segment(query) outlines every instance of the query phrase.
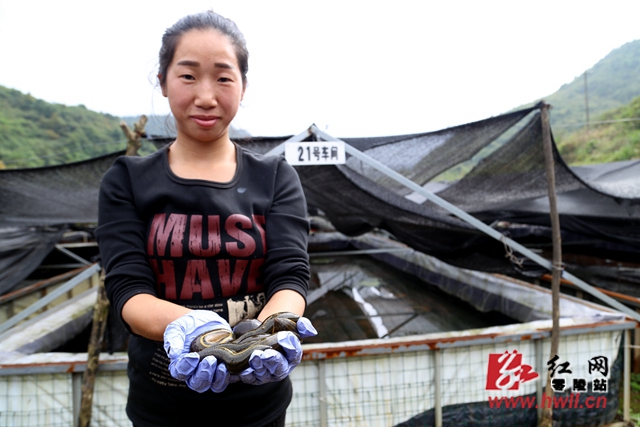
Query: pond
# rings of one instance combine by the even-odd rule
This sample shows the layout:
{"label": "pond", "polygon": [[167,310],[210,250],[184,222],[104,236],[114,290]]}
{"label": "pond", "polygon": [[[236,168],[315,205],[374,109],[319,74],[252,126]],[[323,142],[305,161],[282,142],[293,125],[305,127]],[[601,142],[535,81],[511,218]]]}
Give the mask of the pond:
{"label": "pond", "polygon": [[466,303],[415,277],[369,257],[345,255],[345,256],[311,257],[312,274],[309,291],[311,296],[319,288],[333,289],[316,300],[310,303],[305,312],[319,332],[318,336],[305,342],[333,342],[402,336],[473,329],[512,324],[520,322],[496,311],[484,313]]}

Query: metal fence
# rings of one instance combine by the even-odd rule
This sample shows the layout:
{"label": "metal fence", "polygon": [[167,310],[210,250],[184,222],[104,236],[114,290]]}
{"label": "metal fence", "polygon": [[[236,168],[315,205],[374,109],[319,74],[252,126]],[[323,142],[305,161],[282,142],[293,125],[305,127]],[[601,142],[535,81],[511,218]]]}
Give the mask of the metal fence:
{"label": "metal fence", "polygon": [[[512,426],[518,417],[535,417],[536,408],[487,408],[488,399],[498,396],[518,396],[535,395],[541,402],[543,381],[546,376],[549,347],[549,333],[526,324],[511,326],[497,335],[468,333],[430,335],[329,344],[305,345],[305,359],[293,372],[294,396],[287,414],[287,427],[327,426],[464,425],[459,422],[471,408],[476,421],[465,425],[487,425]],[[82,354],[58,355],[55,362],[47,362],[47,353],[28,356],[22,364],[0,365],[0,425],[9,427],[44,426],[73,426],[77,420],[82,376],[85,367]],[[570,363],[572,377],[589,379],[599,374],[588,372],[588,360],[595,356],[606,356],[610,362],[608,408],[587,414],[572,410],[561,409],[562,426],[602,425],[619,406],[617,396],[623,386],[622,375],[615,376],[615,368],[622,374],[622,363],[621,341],[636,324],[630,321],[610,321],[563,329],[559,351],[561,359]],[[125,412],[128,383],[126,373],[126,354],[104,355],[96,381],[93,405],[92,426],[131,426]],[[542,374],[537,380],[521,384],[518,391],[486,391],[488,355],[514,350],[523,356],[521,363]],[[591,424],[582,423],[585,416],[589,416]],[[630,373],[626,363],[626,379]]]}

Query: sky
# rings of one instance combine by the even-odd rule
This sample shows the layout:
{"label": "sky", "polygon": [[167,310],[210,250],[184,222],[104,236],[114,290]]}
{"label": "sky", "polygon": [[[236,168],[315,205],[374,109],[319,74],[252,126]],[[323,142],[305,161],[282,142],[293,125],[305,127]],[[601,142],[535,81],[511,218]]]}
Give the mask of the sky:
{"label": "sky", "polygon": [[250,54],[247,92],[233,125],[259,137],[298,134],[313,124],[337,137],[378,136],[432,131],[491,117],[551,94],[585,72],[615,48],[640,38],[640,0],[587,1],[549,0],[535,1],[375,1],[344,0],[306,1],[248,1],[80,0],[0,0],[0,84],[54,103],[78,105],[120,117],[169,113],[168,105],[157,87],[157,57],[163,32],[182,16],[211,9],[235,21],[245,36]]}

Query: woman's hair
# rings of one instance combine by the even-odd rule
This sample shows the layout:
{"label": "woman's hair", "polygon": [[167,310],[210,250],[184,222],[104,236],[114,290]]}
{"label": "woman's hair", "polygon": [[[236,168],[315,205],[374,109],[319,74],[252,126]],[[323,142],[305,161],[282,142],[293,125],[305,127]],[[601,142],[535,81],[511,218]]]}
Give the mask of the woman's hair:
{"label": "woman's hair", "polygon": [[212,11],[209,11],[186,16],[179,20],[172,26],[166,30],[162,38],[162,44],[159,54],[159,70],[158,72],[161,86],[165,86],[167,70],[173,58],[177,44],[181,36],[191,30],[204,30],[213,29],[228,37],[232,43],[235,51],[242,78],[243,85],[246,86],[247,79],[246,75],[248,71],[248,52],[245,39],[243,35],[233,21],[218,14]]}

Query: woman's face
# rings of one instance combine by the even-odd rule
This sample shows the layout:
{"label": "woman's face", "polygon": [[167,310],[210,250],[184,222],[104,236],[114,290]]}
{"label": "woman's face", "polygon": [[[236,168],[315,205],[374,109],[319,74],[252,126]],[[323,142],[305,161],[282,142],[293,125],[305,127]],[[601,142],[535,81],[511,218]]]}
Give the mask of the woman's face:
{"label": "woman's face", "polygon": [[214,142],[227,137],[229,124],[235,116],[244,93],[244,85],[233,46],[227,37],[215,30],[191,30],[182,35],[177,43],[173,59],[167,69],[166,81],[162,89],[163,95],[167,97],[177,125],[178,140],[187,139],[198,142]]}

